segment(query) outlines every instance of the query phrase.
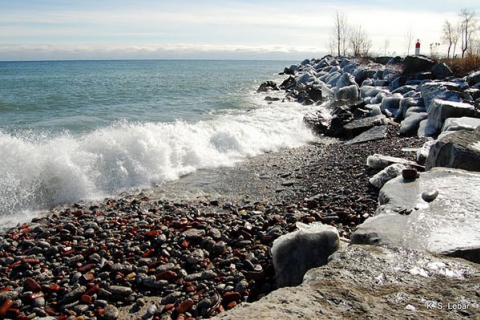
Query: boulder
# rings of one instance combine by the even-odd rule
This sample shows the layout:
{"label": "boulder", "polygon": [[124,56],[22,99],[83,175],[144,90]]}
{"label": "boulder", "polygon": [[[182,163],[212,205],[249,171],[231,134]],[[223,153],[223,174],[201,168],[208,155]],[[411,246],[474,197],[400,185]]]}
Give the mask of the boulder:
{"label": "boulder", "polygon": [[315,133],[319,135],[325,134],[329,128],[330,126],[330,119],[326,118],[321,112],[314,112],[312,113],[308,113],[304,116],[303,120],[310,129]]}
{"label": "boulder", "polygon": [[309,97],[312,101],[317,102],[321,100],[322,100],[322,90],[321,88],[311,87],[307,89],[307,93]]}
{"label": "boulder", "polygon": [[289,90],[295,88],[296,86],[296,81],[294,77],[290,76],[281,83],[280,88],[281,89],[285,90]]}
{"label": "boulder", "polygon": [[352,103],[356,102],[359,98],[359,89],[357,85],[353,84],[348,86],[340,88],[337,92],[336,90],[336,100],[346,101],[347,102]]}
{"label": "boulder", "polygon": [[465,130],[457,131],[447,135],[437,140],[435,144],[431,148],[426,163],[426,170],[430,170],[434,167],[445,167],[462,169],[472,171],[480,171],[480,127],[477,127],[474,131]]}
{"label": "boulder", "polygon": [[363,86],[360,88],[360,92],[361,98],[372,97],[374,97],[381,92],[386,93],[386,94],[389,93],[388,90],[385,89],[381,87],[367,86]]}
{"label": "boulder", "polygon": [[313,83],[315,81],[315,77],[309,73],[304,73],[304,74],[297,78],[296,80],[296,84],[297,86],[303,84]]}
{"label": "boulder", "polygon": [[480,83],[480,70],[477,71],[472,73],[467,76],[467,80],[469,85],[472,86],[478,83]]}
{"label": "boulder", "polygon": [[392,91],[392,94],[398,93],[403,95],[407,93],[408,92],[416,90],[417,86],[415,85],[404,85]]}
{"label": "boulder", "polygon": [[354,120],[344,125],[344,130],[346,138],[352,138],[360,134],[365,131],[366,131],[375,126],[386,125],[387,122],[385,116],[381,115],[365,118],[357,120]]}
{"label": "boulder", "polygon": [[449,118],[472,117],[476,115],[475,107],[471,104],[459,102],[448,101],[437,99],[433,99],[431,103],[429,108],[427,108],[428,118],[429,123],[437,130],[440,130],[442,127],[445,119]]}
{"label": "boulder", "polygon": [[385,90],[386,91],[381,91],[376,94],[374,98],[372,98],[371,103],[372,104],[381,104],[384,98],[392,96],[392,95],[389,91]]}
{"label": "boulder", "polygon": [[297,226],[300,230],[281,236],[275,240],[271,249],[277,285],[280,287],[291,286],[295,286],[301,284],[305,273],[312,268],[321,266],[326,264],[329,256],[339,249],[339,237],[337,229],[331,226],[316,223],[308,225],[297,222]]}
{"label": "boulder", "polygon": [[[480,308],[478,308],[478,284],[480,280],[480,267],[468,261],[437,256],[410,249],[352,245],[333,253],[327,265],[307,271],[302,285],[292,288],[281,288],[272,292],[255,303],[243,303],[229,311],[218,314],[212,320],[274,319],[279,320],[314,319],[448,319],[460,320],[468,316],[473,319],[480,317]],[[447,310],[447,301],[451,305],[460,306],[470,303],[467,310]],[[124,311],[127,315],[131,306]]]}
{"label": "boulder", "polygon": [[393,58],[389,56],[382,56],[380,57],[375,57],[375,62],[380,64],[385,65]]}
{"label": "boulder", "polygon": [[428,156],[431,147],[436,141],[432,139],[424,143],[422,147],[417,150],[416,155],[417,163],[421,165],[424,165]]}
{"label": "boulder", "polygon": [[342,74],[339,72],[333,72],[333,73],[326,77],[324,82],[325,82],[329,85],[333,87],[334,86],[336,86],[337,81],[338,81]]}
{"label": "boulder", "polygon": [[375,216],[366,220],[362,225],[358,226],[351,240],[351,244],[381,244],[395,246],[463,258],[475,262],[480,262],[480,219],[478,219],[478,208],[480,204],[480,174],[454,169],[436,168],[428,172],[421,173],[419,178],[413,181],[406,181],[400,176],[386,183],[380,192],[379,199],[380,205]]}
{"label": "boulder", "polygon": [[430,123],[427,118],[427,120],[422,120],[419,125],[418,132],[417,130],[417,135],[419,138],[432,137],[436,135],[437,131]]}
{"label": "boulder", "polygon": [[404,60],[404,73],[407,74],[411,74],[421,72],[426,72],[431,70],[435,63],[431,60],[425,57],[421,56],[407,56]]}
{"label": "boulder", "polygon": [[284,72],[285,74],[290,75],[295,75],[296,71],[297,73],[298,66],[296,65],[291,65],[289,68],[285,67]]}
{"label": "boulder", "polygon": [[430,103],[435,99],[439,99],[452,101],[456,101],[460,102],[462,99],[462,94],[456,90],[460,90],[460,86],[458,84],[450,82],[428,82],[421,85],[421,89],[420,89],[422,97],[424,100],[424,104],[428,111],[430,107]]}
{"label": "boulder", "polygon": [[435,64],[431,69],[433,78],[436,79],[444,79],[453,75],[453,73],[451,69],[444,63],[437,63],[439,64]]}
{"label": "boulder", "polygon": [[423,107],[417,106],[413,106],[409,108],[408,108],[405,114],[404,118],[407,118],[414,114],[421,113],[426,113],[426,109]]}
{"label": "boulder", "polygon": [[355,78],[355,82],[359,85],[363,85],[362,84],[366,79],[373,78],[374,74],[375,74],[376,70],[364,69],[357,69],[354,73]]}
{"label": "boulder", "polygon": [[380,104],[369,104],[365,106],[365,109],[370,110],[370,117],[374,117],[379,115],[383,115],[382,114],[380,107]]}
{"label": "boulder", "polygon": [[416,166],[418,165],[414,162],[401,158],[381,155],[379,154],[375,154],[373,155],[368,157],[367,160],[367,164],[370,168],[378,170],[381,170],[393,164],[401,164],[405,166]]}
{"label": "boulder", "polygon": [[342,89],[341,88],[353,85],[356,85],[355,79],[352,75],[348,73],[344,73],[338,80],[336,84],[336,88],[338,89]]}
{"label": "boulder", "polygon": [[480,118],[464,117],[460,117],[462,118],[447,118],[444,122],[444,124],[442,128],[442,132],[447,131],[469,130],[473,130],[480,126]]}
{"label": "boulder", "polygon": [[416,135],[418,131],[419,125],[421,121],[427,119],[427,115],[426,111],[421,113],[415,113],[406,118],[401,124],[400,129],[400,134],[404,136],[407,136]]}
{"label": "boulder", "polygon": [[369,179],[369,183],[371,184],[378,189],[382,188],[385,183],[401,174],[402,170],[406,168],[404,165],[400,164],[392,164],[387,167],[373,176],[373,177]]}
{"label": "boulder", "polygon": [[400,101],[399,108],[399,112],[398,110],[399,116],[401,113],[402,118],[406,118],[406,112],[407,112],[409,108],[417,106],[419,106],[419,101],[418,99],[410,98],[404,98]]}
{"label": "boulder", "polygon": [[385,139],[387,135],[387,130],[386,126],[376,126],[362,133],[358,136],[353,139],[350,140],[345,143],[346,145],[350,145],[371,141]]}
{"label": "boulder", "polygon": [[279,90],[279,89],[274,81],[265,81],[267,82],[263,82],[257,90],[257,92],[266,92],[270,90]]}
{"label": "boulder", "polygon": [[383,99],[380,107],[382,112],[384,112],[387,110],[393,114],[395,116],[398,114],[400,106],[400,102],[403,98],[403,96],[402,95],[397,93],[391,96],[385,97]]}

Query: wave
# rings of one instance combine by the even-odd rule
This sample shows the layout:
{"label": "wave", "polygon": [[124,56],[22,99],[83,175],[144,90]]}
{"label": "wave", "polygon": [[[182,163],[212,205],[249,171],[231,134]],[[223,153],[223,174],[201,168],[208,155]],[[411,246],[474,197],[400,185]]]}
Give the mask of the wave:
{"label": "wave", "polygon": [[213,119],[191,123],[180,121],[169,123],[135,123],[123,121],[80,135],[73,135],[66,132],[54,136],[43,134],[13,134],[0,131],[0,215],[4,217],[25,214],[30,210],[41,210],[57,204],[73,202],[82,199],[97,199],[118,194],[129,189],[149,187],[171,181],[199,169],[229,166],[248,157],[285,148],[297,147],[314,139],[311,131],[303,125],[303,115],[312,108],[286,103],[279,105],[268,105],[249,111],[234,110],[215,115]]}

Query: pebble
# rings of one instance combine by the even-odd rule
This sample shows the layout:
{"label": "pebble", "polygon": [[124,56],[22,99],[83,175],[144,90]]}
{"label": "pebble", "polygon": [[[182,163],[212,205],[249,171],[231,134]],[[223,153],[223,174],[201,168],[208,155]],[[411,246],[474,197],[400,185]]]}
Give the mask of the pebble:
{"label": "pebble", "polygon": [[105,308],[104,316],[105,320],[116,320],[119,316],[119,312],[117,308],[113,305],[112,304],[108,304]]}

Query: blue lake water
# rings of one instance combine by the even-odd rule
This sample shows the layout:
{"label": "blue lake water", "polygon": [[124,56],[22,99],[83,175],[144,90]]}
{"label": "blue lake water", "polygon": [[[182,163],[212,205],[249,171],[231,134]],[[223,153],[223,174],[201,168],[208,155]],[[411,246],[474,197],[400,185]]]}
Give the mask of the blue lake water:
{"label": "blue lake water", "polygon": [[303,115],[312,108],[290,103],[266,103],[264,94],[254,94],[260,83],[267,80],[283,80],[277,73],[292,62],[286,61],[57,61],[35,62],[0,62],[0,216],[21,216],[31,211],[44,209],[55,204],[115,195],[125,190],[148,187],[173,180],[199,169],[229,166],[248,157],[271,151],[299,146],[313,140],[312,133],[302,124]]}

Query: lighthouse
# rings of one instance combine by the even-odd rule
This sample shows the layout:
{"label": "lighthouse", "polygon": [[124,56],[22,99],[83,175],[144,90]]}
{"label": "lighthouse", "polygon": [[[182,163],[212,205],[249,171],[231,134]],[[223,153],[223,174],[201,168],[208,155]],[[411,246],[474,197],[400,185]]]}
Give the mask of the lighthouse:
{"label": "lighthouse", "polygon": [[417,57],[420,53],[420,41],[418,38],[415,46],[415,54]]}

